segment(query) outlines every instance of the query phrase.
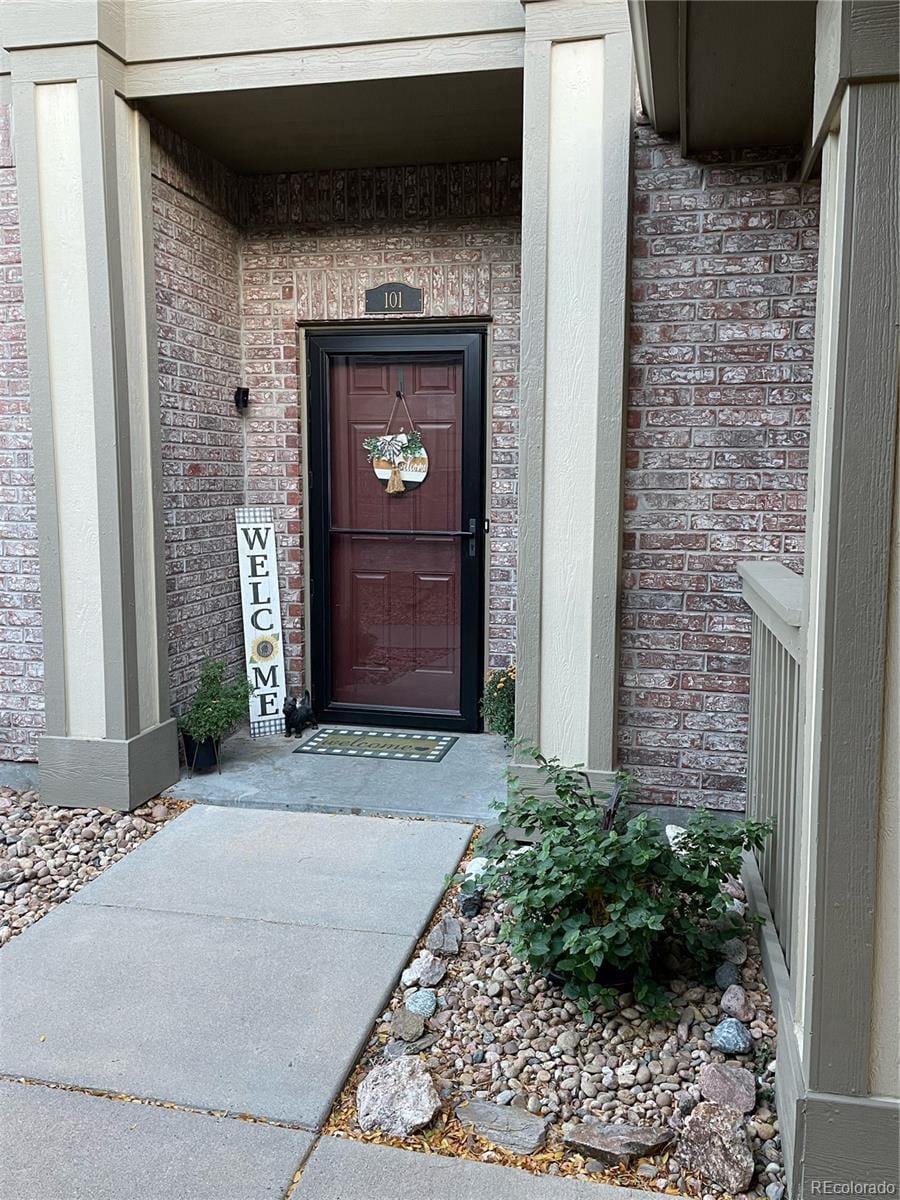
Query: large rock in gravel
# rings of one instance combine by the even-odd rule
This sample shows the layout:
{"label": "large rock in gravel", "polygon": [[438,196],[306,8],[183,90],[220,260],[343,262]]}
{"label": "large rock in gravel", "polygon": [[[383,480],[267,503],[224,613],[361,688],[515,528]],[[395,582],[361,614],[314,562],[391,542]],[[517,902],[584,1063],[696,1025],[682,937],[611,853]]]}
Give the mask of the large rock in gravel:
{"label": "large rock in gravel", "polygon": [[697,1105],[687,1118],[678,1142],[677,1156],[687,1170],[733,1194],[745,1191],[751,1183],[754,1172],[754,1160],[741,1113],[735,1109],[716,1103],[705,1101]]}
{"label": "large rock in gravel", "polygon": [[462,935],[461,924],[453,915],[445,914],[430,932],[426,940],[426,949],[437,954],[448,955],[454,955],[458,953]]}
{"label": "large rock in gravel", "polygon": [[360,1084],[357,1091],[357,1117],[360,1128],[365,1131],[377,1130],[400,1137],[404,1137],[430,1123],[440,1109],[440,1099],[429,1074],[419,1058],[404,1056],[392,1062],[373,1068]]}
{"label": "large rock in gravel", "polygon": [[736,1053],[741,1054],[750,1052],[752,1044],[752,1037],[746,1026],[733,1017],[725,1017],[707,1036],[707,1043],[714,1049],[730,1054]]}
{"label": "large rock in gravel", "polygon": [[445,963],[428,949],[422,951],[404,971],[401,976],[401,984],[405,987],[419,985],[423,987],[434,987],[443,979],[447,968]]}
{"label": "large rock in gravel", "polygon": [[720,1003],[721,1009],[725,1014],[743,1022],[751,1022],[755,1015],[755,1008],[748,998],[744,988],[735,983],[731,985],[725,990]]}
{"label": "large rock in gravel", "polygon": [[391,1032],[394,1038],[401,1039],[406,1042],[412,1042],[421,1037],[424,1031],[425,1019],[422,1015],[411,1011],[404,1006],[394,1011],[391,1020]]}
{"label": "large rock in gravel", "polygon": [[729,961],[724,961],[717,969],[715,973],[715,981],[718,987],[727,990],[732,984],[737,984],[740,978],[740,972],[737,965]]}
{"label": "large rock in gravel", "polygon": [[562,1136],[566,1145],[588,1158],[593,1158],[610,1165],[626,1165],[634,1159],[660,1153],[675,1136],[672,1130],[648,1126],[639,1126],[620,1123],[608,1123],[595,1120],[588,1120],[583,1122],[574,1121],[562,1126]]}
{"label": "large rock in gravel", "polygon": [[747,1113],[754,1111],[756,1100],[756,1086],[754,1077],[748,1070],[735,1066],[717,1063],[705,1063],[700,1069],[698,1081],[701,1094],[706,1100]]}
{"label": "large rock in gravel", "polygon": [[724,958],[738,966],[742,965],[746,961],[748,956],[748,952],[746,944],[740,937],[734,937],[724,942],[721,949]]}
{"label": "large rock in gravel", "polygon": [[437,997],[433,990],[426,988],[420,988],[408,996],[405,1001],[405,1006],[409,1011],[420,1014],[426,1020],[433,1015],[437,1007]]}
{"label": "large rock in gravel", "polygon": [[473,1101],[456,1106],[456,1116],[465,1124],[471,1125],[477,1133],[486,1139],[517,1154],[529,1155],[542,1148],[546,1140],[549,1117],[543,1118],[516,1107],[499,1105],[486,1102]]}

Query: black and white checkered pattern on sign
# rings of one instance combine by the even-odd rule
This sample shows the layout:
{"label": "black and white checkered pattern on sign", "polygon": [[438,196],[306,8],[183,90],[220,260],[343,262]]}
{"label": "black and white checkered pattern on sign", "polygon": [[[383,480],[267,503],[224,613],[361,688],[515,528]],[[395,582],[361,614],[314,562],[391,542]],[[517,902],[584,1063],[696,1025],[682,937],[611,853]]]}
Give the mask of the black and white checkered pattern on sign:
{"label": "black and white checkered pattern on sign", "polygon": [[263,506],[248,506],[234,509],[237,522],[241,524],[263,524],[272,522],[274,518],[274,511],[271,507]]}
{"label": "black and white checkered pattern on sign", "polygon": [[251,737],[267,736],[284,732],[284,718],[280,716],[274,717],[258,719],[250,722],[250,731]]}

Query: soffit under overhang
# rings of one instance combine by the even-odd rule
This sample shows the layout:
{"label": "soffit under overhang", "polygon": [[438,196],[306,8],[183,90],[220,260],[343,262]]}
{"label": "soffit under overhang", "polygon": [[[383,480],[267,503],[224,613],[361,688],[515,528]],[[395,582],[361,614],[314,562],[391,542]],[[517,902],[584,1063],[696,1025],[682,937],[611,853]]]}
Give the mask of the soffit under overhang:
{"label": "soffit under overhang", "polygon": [[628,0],[643,107],[659,132],[679,137],[685,154],[740,146],[800,144],[807,137],[811,121],[814,77],[816,0]]}

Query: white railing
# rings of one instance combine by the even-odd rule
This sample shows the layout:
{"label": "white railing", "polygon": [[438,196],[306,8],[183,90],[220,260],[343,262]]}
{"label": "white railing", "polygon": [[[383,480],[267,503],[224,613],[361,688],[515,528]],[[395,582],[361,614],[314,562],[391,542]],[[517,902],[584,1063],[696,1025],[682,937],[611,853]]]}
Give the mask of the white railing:
{"label": "white railing", "polygon": [[752,629],[749,750],[748,755],[748,816],[758,820],[775,817],[776,831],[759,857],[760,870],[788,969],[791,964],[791,947],[795,910],[795,863],[797,844],[800,744],[803,712],[802,687],[804,580],[779,562],[754,560],[737,566],[743,585],[743,596],[752,611]]}

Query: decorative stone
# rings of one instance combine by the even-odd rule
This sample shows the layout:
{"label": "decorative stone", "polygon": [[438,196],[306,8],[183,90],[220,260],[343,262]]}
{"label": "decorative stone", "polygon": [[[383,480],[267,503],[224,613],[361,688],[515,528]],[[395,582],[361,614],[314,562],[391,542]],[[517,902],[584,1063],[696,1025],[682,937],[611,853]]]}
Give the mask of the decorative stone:
{"label": "decorative stone", "polygon": [[687,834],[686,828],[676,824],[670,824],[665,826],[665,834],[674,853],[679,853],[678,849],[678,845],[682,838]]}
{"label": "decorative stone", "polygon": [[462,935],[460,923],[455,917],[448,914],[442,917],[429,934],[426,940],[426,949],[435,953],[447,955],[454,955],[458,953]]}
{"label": "decorative stone", "polygon": [[739,1021],[732,1017],[727,1017],[719,1023],[706,1039],[709,1045],[713,1048],[729,1054],[742,1054],[750,1051],[752,1044],[752,1038],[747,1028]]}
{"label": "decorative stone", "polygon": [[733,898],[742,901],[746,900],[746,896],[744,888],[740,881],[728,874],[720,885],[722,891]]}
{"label": "decorative stone", "polygon": [[425,949],[419,956],[419,983],[424,987],[433,987],[440,983],[446,973],[447,967],[443,961]]}
{"label": "decorative stone", "polygon": [[736,937],[728,940],[722,945],[721,950],[726,960],[736,965],[740,966],[746,961],[748,954],[746,943],[740,938]]}
{"label": "decorative stone", "polygon": [[776,1181],[772,1181],[766,1186],[765,1191],[768,1200],[782,1200],[785,1190],[784,1185]]}
{"label": "decorative stone", "polygon": [[726,961],[721,964],[717,969],[715,973],[715,981],[717,986],[724,990],[737,983],[740,978],[740,972],[738,967],[734,962]]}
{"label": "decorative stone", "polygon": [[698,1104],[686,1120],[678,1142],[678,1159],[686,1168],[733,1195],[749,1188],[754,1172],[754,1161],[740,1112],[735,1109],[716,1103],[705,1101]]}
{"label": "decorative stone", "polygon": [[437,997],[433,991],[426,989],[419,989],[406,998],[405,1006],[410,1012],[419,1014],[426,1019],[433,1015],[437,1007]]}
{"label": "decorative stone", "polygon": [[364,1131],[378,1130],[399,1137],[404,1137],[430,1123],[440,1109],[440,1100],[431,1077],[419,1058],[403,1055],[396,1060],[373,1068],[360,1084],[357,1091],[357,1117],[360,1128]]}
{"label": "decorative stone", "polygon": [[751,1022],[755,1015],[755,1008],[749,1000],[743,988],[736,983],[727,988],[721,999],[720,1005],[723,1012],[743,1022]]}
{"label": "decorative stone", "polygon": [[608,1123],[590,1119],[582,1122],[574,1121],[562,1126],[562,1137],[565,1144],[586,1157],[595,1159],[608,1165],[626,1165],[635,1159],[654,1155],[662,1151],[674,1137],[673,1130],[647,1126],[639,1126],[621,1123]]}
{"label": "decorative stone", "polygon": [[460,909],[461,915],[467,918],[473,918],[478,916],[481,912],[484,902],[484,892],[480,890],[476,890],[470,893],[462,895],[460,901]]}
{"label": "decorative stone", "polygon": [[391,1032],[394,1038],[407,1042],[411,1042],[422,1036],[424,1029],[425,1018],[420,1014],[405,1007],[401,1007],[394,1011],[391,1021]]}
{"label": "decorative stone", "polygon": [[422,951],[404,971],[401,976],[401,985],[405,987],[419,985],[427,987],[436,986],[442,979],[446,973],[446,964],[427,949]]}
{"label": "decorative stone", "polygon": [[700,1091],[704,1099],[746,1113],[752,1112],[756,1102],[756,1085],[752,1073],[741,1067],[717,1063],[706,1063],[701,1066],[698,1079]]}
{"label": "decorative stone", "polygon": [[441,1032],[424,1033],[421,1037],[409,1042],[393,1039],[386,1044],[383,1051],[385,1058],[392,1060],[408,1054],[413,1055],[423,1052],[440,1040]]}
{"label": "decorative stone", "polygon": [[487,868],[488,864],[488,858],[481,856],[476,856],[469,860],[464,869],[464,873],[469,876],[476,879],[482,875]]}
{"label": "decorative stone", "polygon": [[478,1134],[493,1143],[518,1154],[529,1155],[541,1149],[545,1143],[550,1119],[534,1115],[521,1108],[476,1101],[471,1101],[457,1106],[455,1110],[457,1116],[463,1124],[471,1125]]}

